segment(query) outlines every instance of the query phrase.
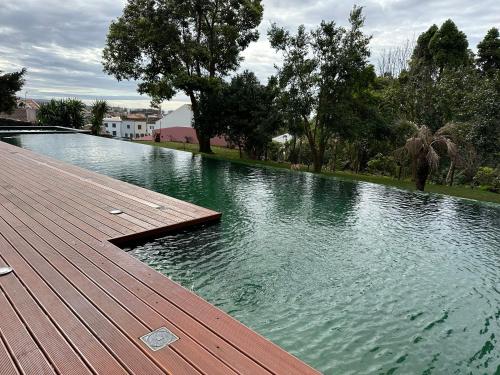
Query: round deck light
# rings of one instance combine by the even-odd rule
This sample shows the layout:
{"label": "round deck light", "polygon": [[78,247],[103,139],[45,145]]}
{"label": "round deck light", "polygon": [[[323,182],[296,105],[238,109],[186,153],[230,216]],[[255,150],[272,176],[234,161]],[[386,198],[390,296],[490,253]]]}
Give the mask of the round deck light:
{"label": "round deck light", "polygon": [[0,276],[3,276],[8,274],[14,271],[13,270],[11,267],[0,267]]}

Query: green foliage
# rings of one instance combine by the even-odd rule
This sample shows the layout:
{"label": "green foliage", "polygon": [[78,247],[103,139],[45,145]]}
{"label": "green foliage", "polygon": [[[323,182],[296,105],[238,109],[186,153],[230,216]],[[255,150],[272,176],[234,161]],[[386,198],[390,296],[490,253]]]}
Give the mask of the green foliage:
{"label": "green foliage", "polygon": [[367,163],[367,168],[370,173],[376,174],[387,175],[392,176],[396,174],[397,164],[393,156],[384,156],[383,154],[379,153],[372,159]]}
{"label": "green foliage", "polygon": [[477,64],[484,73],[492,73],[500,71],[500,36],[498,28],[491,28],[487,33],[483,40],[478,44]]}
{"label": "green foliage", "polygon": [[218,114],[223,120],[225,124],[223,132],[231,142],[244,150],[248,156],[254,159],[261,158],[264,154],[268,145],[271,143],[271,139],[281,125],[281,119],[276,104],[276,100],[277,92],[275,86],[275,81],[271,80],[267,86],[261,85],[256,76],[248,70],[234,77],[222,95],[221,101],[223,104],[222,112]]}
{"label": "green foliage", "polygon": [[42,104],[39,109],[37,115],[37,119],[40,125],[70,127],[79,129],[84,126],[83,110],[85,106],[80,100],[74,99],[68,99],[58,100],[52,99],[50,102]]}
{"label": "green foliage", "polygon": [[[150,95],[155,104],[170,98],[180,90],[190,98],[194,113],[198,112],[199,100],[208,101],[220,80],[238,68],[241,58],[240,54],[250,43],[258,39],[258,32],[256,28],[261,22],[263,10],[260,0],[209,0],[201,2],[197,0],[130,0],[125,7],[123,15],[111,24],[103,54],[104,70],[118,79],[134,79],[140,81],[137,91]],[[200,110],[195,117],[195,124],[202,151],[210,151],[209,138],[217,133],[211,126],[209,121],[199,122],[205,112]]]}
{"label": "green foliage", "polygon": [[364,124],[365,117],[374,115],[368,109],[370,99],[366,91],[370,89],[375,77],[372,67],[368,65],[369,50],[368,45],[371,38],[363,34],[364,19],[361,7],[354,7],[349,18],[350,28],[338,27],[334,22],[323,22],[314,30],[307,32],[304,26],[300,26],[294,36],[284,29],[274,24],[268,32],[272,47],[284,56],[283,66],[278,70],[279,86],[282,92],[280,100],[285,119],[288,123],[301,125],[310,147],[315,171],[319,172],[322,168],[325,150],[330,139],[336,134],[348,136],[357,125]]}
{"label": "green foliage", "polygon": [[391,103],[396,108],[400,117],[419,124],[426,124],[432,131],[436,131],[449,121],[453,120],[454,108],[459,106],[461,91],[456,89],[458,84],[461,89],[469,83],[465,80],[468,76],[463,74],[463,70],[472,70],[471,57],[466,36],[451,20],[447,20],[439,29],[436,25],[431,26],[428,30],[419,36],[411,59],[409,71],[403,72],[400,76],[392,94]]}
{"label": "green foliage", "polygon": [[473,180],[475,185],[480,186],[486,190],[498,193],[500,192],[500,169],[494,169],[490,167],[482,167],[478,169],[478,170]]}
{"label": "green foliage", "polygon": [[435,64],[441,72],[446,68],[455,68],[467,65],[470,61],[470,56],[468,50],[468,43],[466,35],[461,31],[460,31],[452,20],[449,19],[443,23],[439,30],[435,32],[429,42],[429,51]]}
{"label": "green foliage", "polygon": [[0,112],[4,112],[11,113],[16,106],[16,93],[20,91],[25,82],[24,77],[27,69],[22,69],[21,71],[17,72],[1,74],[2,72],[0,69]]}
{"label": "green foliage", "polygon": [[433,55],[429,47],[431,41],[439,29],[437,25],[432,25],[428,30],[420,35],[417,40],[417,43],[414,50],[411,61],[411,67],[413,70],[417,70],[421,67],[426,67],[432,65],[434,61]]}
{"label": "green foliage", "polygon": [[99,135],[101,131],[101,128],[103,124],[103,120],[106,114],[109,110],[109,106],[105,100],[97,100],[92,103],[91,108],[91,112],[92,116],[91,121],[91,130],[93,135]]}
{"label": "green foliage", "polygon": [[456,110],[462,119],[471,123],[472,127],[468,139],[474,146],[482,158],[486,162],[498,162],[500,151],[500,90],[498,90],[495,80],[487,76],[481,77],[477,75],[474,83],[468,86],[468,88],[462,91],[463,101],[460,110]]}

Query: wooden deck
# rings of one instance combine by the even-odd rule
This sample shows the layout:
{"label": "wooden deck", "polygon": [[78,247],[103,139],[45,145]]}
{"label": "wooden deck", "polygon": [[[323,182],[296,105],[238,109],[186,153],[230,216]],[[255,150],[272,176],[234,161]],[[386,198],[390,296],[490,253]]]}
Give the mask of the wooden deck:
{"label": "wooden deck", "polygon": [[[117,244],[159,235],[174,230],[219,219],[219,213],[101,175],[5,143],[0,141],[0,266],[10,265],[15,272],[0,277],[0,371],[1,375],[20,374],[142,374],[318,374],[313,369],[200,298],[121,250]],[[164,326],[180,339],[166,347],[154,352],[140,340],[141,336]],[[110,210],[121,210],[120,214],[112,215]]]}

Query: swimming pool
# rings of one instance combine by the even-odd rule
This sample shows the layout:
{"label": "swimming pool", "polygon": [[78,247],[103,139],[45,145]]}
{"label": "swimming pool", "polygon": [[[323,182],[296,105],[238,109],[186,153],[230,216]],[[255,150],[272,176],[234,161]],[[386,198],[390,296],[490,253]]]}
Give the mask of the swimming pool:
{"label": "swimming pool", "polygon": [[20,135],[5,141],[129,182],[222,212],[224,216],[219,224],[169,236],[126,250],[222,309],[326,374],[417,373],[495,373],[500,367],[500,205],[477,202],[431,194],[413,193],[369,183],[347,181],[268,168],[257,168],[195,156],[188,153],[78,134],[52,134],[48,135]]}

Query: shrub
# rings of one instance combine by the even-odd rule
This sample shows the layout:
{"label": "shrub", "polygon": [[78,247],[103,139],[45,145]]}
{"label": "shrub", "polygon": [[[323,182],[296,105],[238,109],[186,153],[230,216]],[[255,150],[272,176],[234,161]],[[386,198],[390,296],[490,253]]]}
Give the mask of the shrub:
{"label": "shrub", "polygon": [[395,175],[397,164],[395,161],[393,156],[385,156],[379,152],[373,159],[369,160],[367,164],[367,168],[370,173],[386,175]]}
{"label": "shrub", "polygon": [[500,192],[500,172],[498,169],[496,170],[490,167],[480,167],[473,179],[474,185],[479,185],[486,190],[494,192]]}
{"label": "shrub", "polygon": [[473,180],[476,185],[491,185],[493,182],[495,177],[494,170],[493,168],[487,167],[480,167],[475,175]]}

